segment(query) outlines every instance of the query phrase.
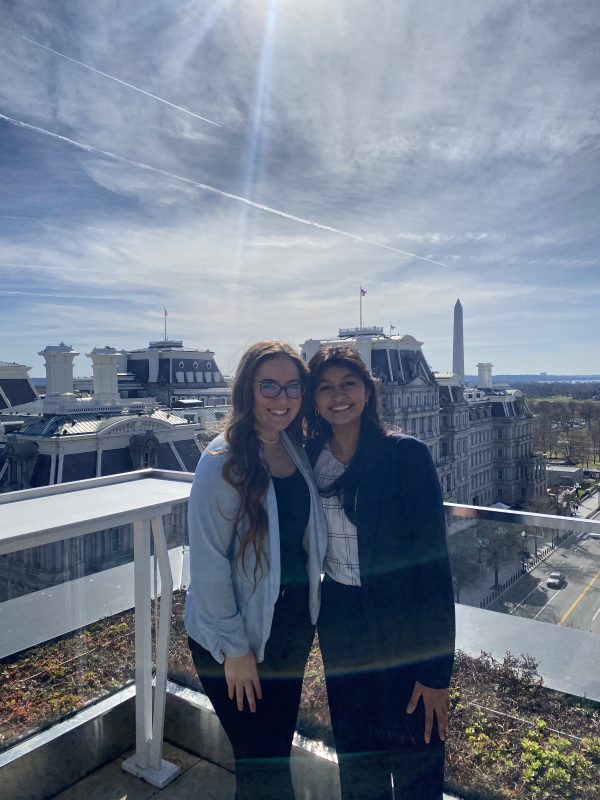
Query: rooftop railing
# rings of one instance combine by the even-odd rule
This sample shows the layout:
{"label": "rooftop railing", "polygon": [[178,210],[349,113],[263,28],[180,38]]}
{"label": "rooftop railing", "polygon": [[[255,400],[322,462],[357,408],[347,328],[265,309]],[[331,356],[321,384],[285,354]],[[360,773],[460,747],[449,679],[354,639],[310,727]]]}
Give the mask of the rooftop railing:
{"label": "rooftop railing", "polygon": [[[136,748],[134,756],[124,762],[123,768],[160,788],[179,774],[179,767],[162,759],[162,750],[173,583],[163,519],[189,497],[192,476],[184,473],[146,470],[137,472],[0,495],[0,556],[8,557],[15,552],[67,541],[75,542],[88,534],[133,525],[133,576],[122,575],[131,581],[134,591],[135,624]],[[35,606],[36,624],[23,632],[18,612],[23,608],[23,597],[16,598],[16,608],[8,601],[0,606],[1,649],[3,655],[13,655],[17,640],[23,649],[40,643],[40,628],[64,633],[64,626],[54,616],[59,609],[43,607],[53,595],[42,590],[25,596],[27,604]],[[160,592],[161,600],[155,634],[155,671],[153,692],[151,602]],[[81,627],[98,619],[98,608],[92,604],[83,615],[77,614],[77,626]],[[113,587],[114,574],[97,573],[106,593]],[[153,583],[151,543],[158,572]],[[4,564],[5,580],[10,580],[11,562]]]}
{"label": "rooftop railing", "polygon": [[[74,683],[96,680],[88,676],[92,650],[114,653],[113,664],[128,661],[128,669],[115,669],[94,693],[84,692],[78,705],[58,702],[40,722],[40,728],[59,727],[61,719],[109,692],[121,692],[135,680],[135,754],[123,764],[126,770],[160,787],[177,776],[178,768],[162,759],[162,748],[173,590],[186,587],[189,575],[185,534],[171,547],[168,534],[175,518],[181,522],[191,485],[192,475],[148,470],[0,496],[0,585],[12,577],[20,584],[0,606],[0,668],[8,670],[28,656],[27,669],[17,679],[25,682],[39,680],[34,667],[39,647],[61,647],[67,640],[73,648],[60,650],[54,659],[56,676],[42,679],[50,698],[74,698],[77,692],[68,689],[69,668],[78,658],[86,664],[71,678]],[[506,651],[531,654],[536,660],[545,686],[600,701],[600,675],[588,666],[600,661],[600,521],[445,503],[448,525],[448,541],[454,572],[459,648],[476,656],[482,651],[502,657]],[[38,557],[40,547],[72,543],[104,533],[108,537],[132,527],[133,559],[90,574],[85,570],[86,548],[75,547],[72,569],[65,564],[61,583],[55,574],[46,589],[32,580],[46,562]],[[14,710],[20,703],[17,683],[3,688],[8,700],[2,726],[0,768],[17,763],[36,730],[35,724],[16,724]],[[88,626],[108,624],[116,637],[134,639],[134,652],[126,656],[99,630]],[[562,587],[554,589],[546,585],[550,572],[562,572]],[[50,680],[63,681],[52,694],[49,689]],[[14,556],[25,552],[32,556],[15,560]],[[125,616],[134,607],[136,616]]]}

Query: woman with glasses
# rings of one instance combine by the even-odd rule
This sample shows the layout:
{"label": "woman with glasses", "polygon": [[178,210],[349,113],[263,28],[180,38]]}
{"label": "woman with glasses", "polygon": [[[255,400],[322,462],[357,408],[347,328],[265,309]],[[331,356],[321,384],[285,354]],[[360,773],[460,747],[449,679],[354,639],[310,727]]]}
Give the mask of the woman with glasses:
{"label": "woman with glasses", "polygon": [[293,800],[289,760],[301,693],[303,671],[312,643],[320,600],[320,573],[326,545],[326,530],[319,496],[305,453],[300,447],[303,417],[301,411],[306,382],[306,366],[294,350],[284,342],[264,341],[251,346],[242,357],[232,386],[232,412],[224,432],[207,447],[198,464],[189,502],[190,579],[184,617],[194,663],[203,686],[231,742],[236,764],[236,800]]}
{"label": "woman with glasses", "polygon": [[441,800],[443,793],[444,744],[448,710],[448,690],[454,654],[454,604],[446,540],[444,511],[438,477],[426,444],[412,437],[386,434],[380,417],[377,386],[357,351],[346,345],[319,350],[309,362],[308,451],[322,498],[329,530],[318,632],[325,672],[332,726],[338,757],[343,800]]}

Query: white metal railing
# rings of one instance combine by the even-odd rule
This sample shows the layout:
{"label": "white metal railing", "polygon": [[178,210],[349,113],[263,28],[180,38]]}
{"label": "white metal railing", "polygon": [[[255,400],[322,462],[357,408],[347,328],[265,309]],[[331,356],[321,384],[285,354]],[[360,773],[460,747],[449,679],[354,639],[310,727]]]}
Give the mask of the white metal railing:
{"label": "white metal railing", "polygon": [[[188,499],[193,476],[187,473],[150,470],[141,471],[0,495],[0,556],[35,546],[65,540],[113,527],[133,523],[134,533],[135,655],[136,707],[136,749],[133,755],[123,763],[123,769],[142,778],[153,785],[162,788],[179,774],[181,768],[162,759],[162,750],[173,583],[162,518],[169,514],[174,506]],[[154,550],[162,587],[156,644],[156,664],[155,689],[153,698],[151,609],[152,587],[151,537],[154,543]]]}
{"label": "white metal railing", "polygon": [[[162,749],[173,581],[162,518],[171,512],[176,505],[188,499],[192,478],[190,474],[152,470],[143,471],[0,495],[0,555],[47,543],[56,542],[131,523],[134,530],[134,566],[136,719],[136,751],[123,765],[124,769],[160,788],[178,775],[179,768],[162,759]],[[600,521],[461,505],[446,503],[446,512],[457,528],[477,520],[490,520],[558,531],[588,532],[600,529]],[[152,675],[151,600],[153,595],[151,549],[152,540],[162,587],[160,609],[156,638],[156,670],[154,697]]]}

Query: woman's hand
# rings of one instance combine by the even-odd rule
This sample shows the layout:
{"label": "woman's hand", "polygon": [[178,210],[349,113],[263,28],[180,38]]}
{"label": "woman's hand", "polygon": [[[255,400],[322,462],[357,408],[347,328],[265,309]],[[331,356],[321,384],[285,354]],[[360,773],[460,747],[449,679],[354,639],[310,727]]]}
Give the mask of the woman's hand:
{"label": "woman's hand", "polygon": [[406,712],[411,715],[416,708],[420,698],[424,699],[425,719],[424,739],[427,744],[430,744],[434,713],[437,720],[438,733],[441,741],[445,741],[448,722],[449,698],[449,688],[437,689],[426,686],[417,681],[415,684]]}
{"label": "woman's hand", "polygon": [[244,692],[246,695],[250,712],[256,712],[256,699],[262,699],[262,693],[256,665],[256,657],[250,649],[244,656],[226,656],[224,663],[225,678],[228,689],[229,700],[237,699],[237,707],[239,711],[243,711],[244,703]]}

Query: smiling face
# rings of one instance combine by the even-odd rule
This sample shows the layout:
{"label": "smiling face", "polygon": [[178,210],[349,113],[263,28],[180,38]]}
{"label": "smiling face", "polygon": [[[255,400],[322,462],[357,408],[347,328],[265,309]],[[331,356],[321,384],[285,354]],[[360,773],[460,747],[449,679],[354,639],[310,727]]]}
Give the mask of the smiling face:
{"label": "smiling face", "polygon": [[283,389],[276,398],[264,397],[260,390],[260,382],[270,381],[282,387],[302,381],[298,368],[289,357],[282,355],[263,360],[256,370],[253,376],[253,410],[255,421],[255,429],[260,436],[272,440],[291,423],[300,411],[302,400],[301,396],[297,398],[289,398]]}
{"label": "smiling face", "polygon": [[334,429],[338,426],[347,426],[359,428],[361,416],[369,397],[369,392],[361,378],[352,370],[344,366],[332,366],[324,369],[314,390],[314,404],[316,410]]}

